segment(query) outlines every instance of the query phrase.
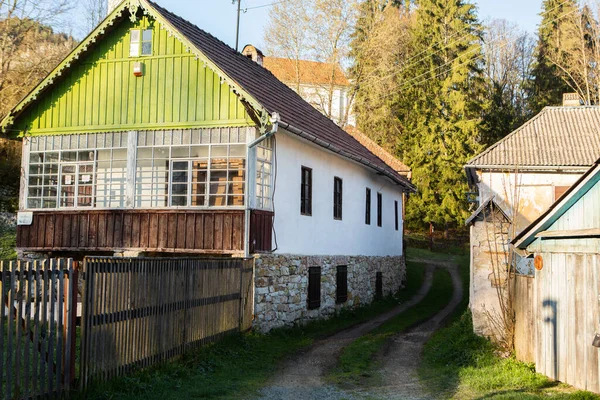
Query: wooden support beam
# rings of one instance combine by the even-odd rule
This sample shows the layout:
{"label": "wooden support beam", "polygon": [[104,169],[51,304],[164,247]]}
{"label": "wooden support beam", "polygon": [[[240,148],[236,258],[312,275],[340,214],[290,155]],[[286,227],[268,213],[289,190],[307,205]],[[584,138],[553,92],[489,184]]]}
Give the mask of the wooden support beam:
{"label": "wooden support beam", "polygon": [[569,238],[600,237],[600,229],[596,228],[591,229],[567,230],[545,231],[540,232],[535,235],[536,238],[547,238],[545,239],[554,238]]}

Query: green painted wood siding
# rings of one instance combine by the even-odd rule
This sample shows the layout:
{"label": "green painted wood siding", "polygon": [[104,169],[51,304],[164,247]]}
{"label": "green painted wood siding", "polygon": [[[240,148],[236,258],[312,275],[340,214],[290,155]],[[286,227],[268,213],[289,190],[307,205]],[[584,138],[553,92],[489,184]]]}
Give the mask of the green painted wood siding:
{"label": "green painted wood siding", "polygon": [[[226,83],[221,83],[219,76],[188,52],[177,38],[170,37],[166,31],[145,17],[136,23],[124,21],[96,45],[90,54],[81,60],[25,113],[17,120],[16,129],[31,135],[137,129],[198,127],[203,126],[254,126],[241,102]],[[153,56],[129,57],[130,29],[153,29]],[[144,62],[144,77],[133,76],[134,62]]]}

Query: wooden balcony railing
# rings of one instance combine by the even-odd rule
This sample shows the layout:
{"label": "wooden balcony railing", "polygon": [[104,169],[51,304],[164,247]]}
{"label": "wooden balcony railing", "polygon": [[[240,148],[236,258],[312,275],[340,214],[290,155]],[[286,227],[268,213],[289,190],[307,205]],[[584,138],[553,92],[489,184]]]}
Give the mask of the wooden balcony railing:
{"label": "wooden balcony railing", "polygon": [[66,211],[46,211],[34,212],[33,221],[30,226],[19,226],[17,234],[17,248],[26,251],[79,251],[77,252],[132,250],[147,252],[227,254],[243,252],[244,248],[244,210],[146,210],[88,210]]}

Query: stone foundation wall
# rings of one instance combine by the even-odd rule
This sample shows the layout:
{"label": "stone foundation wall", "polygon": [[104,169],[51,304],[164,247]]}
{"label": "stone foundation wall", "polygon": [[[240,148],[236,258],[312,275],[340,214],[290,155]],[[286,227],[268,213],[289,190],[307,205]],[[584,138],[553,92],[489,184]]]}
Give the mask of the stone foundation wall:
{"label": "stone foundation wall", "polygon": [[[256,255],[255,260],[255,309],[254,328],[262,332],[266,332],[274,328],[299,324],[321,318],[327,318],[343,308],[351,308],[370,303],[375,298],[376,272],[382,272],[384,296],[394,293],[403,285],[406,278],[406,270],[404,257],[328,256],[274,255]],[[322,267],[321,284],[321,305],[319,309],[308,310],[307,305],[308,281],[308,267],[317,266]],[[348,269],[348,300],[342,304],[336,304],[336,266],[346,265]]]}

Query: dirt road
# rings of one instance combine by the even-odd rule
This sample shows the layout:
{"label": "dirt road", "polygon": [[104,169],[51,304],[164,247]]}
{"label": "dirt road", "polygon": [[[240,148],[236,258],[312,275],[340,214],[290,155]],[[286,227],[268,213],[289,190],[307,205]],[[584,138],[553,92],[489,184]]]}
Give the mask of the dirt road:
{"label": "dirt road", "polygon": [[[259,399],[264,400],[281,400],[285,399],[300,400],[331,400],[372,398],[391,399],[420,399],[423,392],[416,375],[416,369],[419,363],[421,349],[427,339],[460,302],[462,295],[462,286],[456,265],[428,263],[424,282],[418,293],[409,301],[384,314],[318,342],[306,351],[287,361],[282,367],[281,371],[272,378],[269,385],[262,390]],[[363,391],[344,391],[325,383],[323,378],[330,369],[334,367],[343,348],[356,339],[362,336],[421,301],[428,293],[432,285],[433,271],[437,268],[447,268],[451,273],[455,290],[452,300],[442,311],[426,322],[395,338],[387,350],[386,359],[381,372],[385,380],[383,386]],[[404,397],[409,395],[417,397]]]}
{"label": "dirt road", "polygon": [[430,337],[461,302],[464,290],[457,267],[451,264],[433,264],[429,261],[429,265],[435,265],[441,268],[447,268],[451,275],[454,288],[453,296],[448,305],[432,318],[425,322],[396,336],[384,350],[377,356],[382,366],[379,372],[382,378],[382,384],[362,394],[371,398],[386,399],[418,400],[438,397],[425,390],[426,383],[420,381],[417,375],[417,370],[421,361],[421,355],[423,347]]}

